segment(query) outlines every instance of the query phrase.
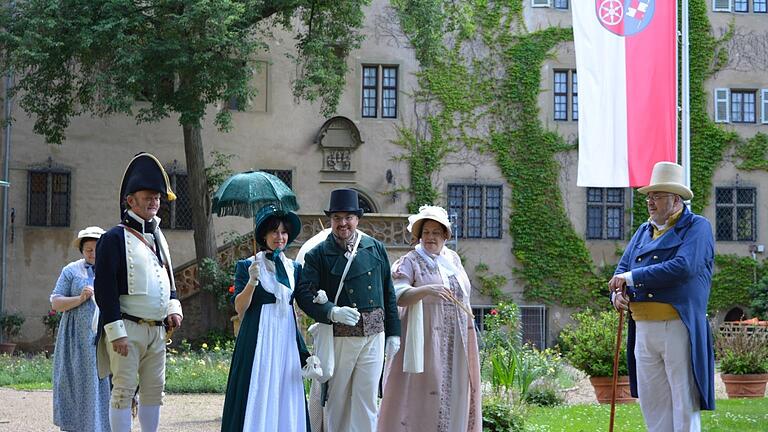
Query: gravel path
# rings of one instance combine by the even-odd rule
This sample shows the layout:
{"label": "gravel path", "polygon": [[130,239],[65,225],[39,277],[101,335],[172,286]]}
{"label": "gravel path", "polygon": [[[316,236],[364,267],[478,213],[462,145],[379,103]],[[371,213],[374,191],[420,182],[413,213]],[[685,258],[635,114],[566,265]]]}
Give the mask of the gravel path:
{"label": "gravel path", "polygon": [[[0,387],[0,432],[32,432],[59,431],[52,423],[51,391],[18,391]],[[224,395],[193,394],[195,395],[167,395],[161,416],[161,424],[160,431],[201,431],[219,431]],[[576,385],[572,388],[564,391],[567,404],[580,404],[597,403],[588,378],[581,372],[572,370],[576,379]],[[726,398],[724,387],[720,378],[716,376],[716,398]],[[135,423],[133,431],[139,432],[138,422]]]}

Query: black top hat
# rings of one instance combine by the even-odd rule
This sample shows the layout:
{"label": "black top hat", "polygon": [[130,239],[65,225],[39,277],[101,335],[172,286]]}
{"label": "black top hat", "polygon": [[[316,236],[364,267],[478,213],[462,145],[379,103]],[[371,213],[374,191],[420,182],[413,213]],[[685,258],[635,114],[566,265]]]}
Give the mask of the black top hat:
{"label": "black top hat", "polygon": [[142,152],[136,155],[129,163],[122,178],[120,191],[119,202],[122,203],[126,195],[142,190],[149,190],[156,191],[165,196],[168,201],[172,201],[176,199],[176,195],[171,190],[168,176],[158,159],[150,153]]}
{"label": "black top hat", "polygon": [[363,214],[363,209],[359,207],[358,192],[352,189],[335,189],[331,193],[329,209],[325,211],[326,215],[330,216],[330,214],[338,212],[354,213],[360,218]]}

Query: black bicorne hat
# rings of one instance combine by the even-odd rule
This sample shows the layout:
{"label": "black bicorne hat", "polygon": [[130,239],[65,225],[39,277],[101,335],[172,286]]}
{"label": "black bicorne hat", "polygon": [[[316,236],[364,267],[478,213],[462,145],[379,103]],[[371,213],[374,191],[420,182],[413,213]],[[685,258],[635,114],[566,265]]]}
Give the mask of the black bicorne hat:
{"label": "black bicorne hat", "polygon": [[126,169],[121,182],[119,201],[122,209],[122,203],[127,195],[142,190],[147,190],[156,191],[165,196],[168,201],[172,201],[176,199],[176,195],[171,190],[168,176],[162,165],[156,157],[151,154],[144,152],[136,154],[129,163]]}
{"label": "black bicorne hat", "polygon": [[329,216],[333,213],[340,212],[353,213],[360,217],[363,215],[363,209],[359,207],[358,192],[352,189],[336,189],[331,192],[329,207],[329,209],[325,211],[325,214]]}

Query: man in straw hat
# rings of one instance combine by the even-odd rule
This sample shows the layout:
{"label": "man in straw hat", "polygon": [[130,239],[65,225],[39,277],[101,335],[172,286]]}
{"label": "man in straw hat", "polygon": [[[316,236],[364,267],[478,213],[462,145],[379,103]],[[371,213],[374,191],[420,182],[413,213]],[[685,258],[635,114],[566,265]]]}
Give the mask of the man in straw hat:
{"label": "man in straw hat", "polygon": [[[333,324],[335,369],[332,377],[328,382],[324,415],[324,431],[376,431],[378,383],[382,373],[385,352],[390,359],[400,347],[400,323],[387,253],[382,243],[356,229],[363,211],[359,206],[357,192],[351,189],[332,190],[329,208],[326,213],[331,219],[331,232],[325,240],[306,254],[304,267],[296,291],[296,298],[302,310],[318,322]],[[341,279],[349,260],[351,260],[337,304],[332,301],[313,303],[317,290],[323,290],[331,301],[336,298]]]}
{"label": "man in straw hat", "polygon": [[707,219],[691,212],[683,202],[693,197],[691,190],[682,183],[682,167],[676,163],[659,162],[654,167],[649,185],[638,190],[646,196],[649,220],[640,226],[627,246],[613,278],[609,282],[614,308],[630,311],[627,357],[632,395],[639,398],[642,412],[649,431],[700,431],[700,410],[714,410],[714,360],[712,338],[706,315],[713,268],[714,242],[711,225]]}
{"label": "man in straw hat", "polygon": [[131,402],[140,381],[138,417],[143,432],[157,431],[165,380],[165,353],[166,325],[171,329],[179,328],[182,320],[181,306],[176,294],[169,251],[166,241],[158,225],[160,221],[156,215],[159,209],[161,196],[165,196],[169,201],[176,198],[170,188],[167,174],[158,160],[150,153],[139,153],[130,161],[122,179],[119,199],[121,204],[121,223],[108,231],[101,237],[97,247],[95,290],[96,300],[100,310],[100,323],[103,328],[98,355],[100,376],[106,376],[111,370],[113,386],[110,403],[110,424],[113,432],[129,432],[131,428]]}

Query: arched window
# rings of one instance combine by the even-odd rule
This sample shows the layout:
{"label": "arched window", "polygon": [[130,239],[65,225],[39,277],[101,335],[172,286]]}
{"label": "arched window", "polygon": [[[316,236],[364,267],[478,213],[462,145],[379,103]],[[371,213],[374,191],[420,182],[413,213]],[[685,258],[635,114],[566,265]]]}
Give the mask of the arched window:
{"label": "arched window", "polygon": [[745,316],[744,312],[741,308],[737,307],[735,307],[730,310],[729,310],[724,319],[724,321],[729,322],[738,321],[742,320]]}
{"label": "arched window", "polygon": [[360,208],[362,208],[365,214],[374,213],[379,213],[373,201],[367,196],[358,190],[358,204]]}

